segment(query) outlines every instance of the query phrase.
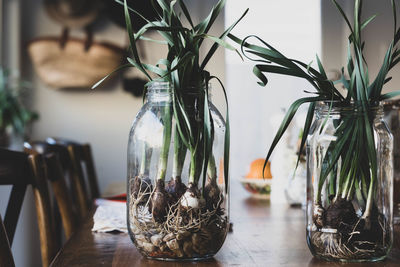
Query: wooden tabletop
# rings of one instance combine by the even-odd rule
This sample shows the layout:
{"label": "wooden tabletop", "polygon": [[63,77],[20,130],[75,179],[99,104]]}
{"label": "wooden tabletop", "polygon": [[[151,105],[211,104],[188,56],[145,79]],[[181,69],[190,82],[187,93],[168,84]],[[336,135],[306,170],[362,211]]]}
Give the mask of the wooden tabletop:
{"label": "wooden tabletop", "polygon": [[271,205],[269,201],[253,199],[235,182],[232,187],[234,192],[231,196],[231,220],[233,224],[233,233],[229,233],[223,247],[212,260],[200,262],[163,262],[147,259],[141,256],[134,246],[127,234],[91,233],[93,222],[92,215],[70,239],[54,260],[51,266],[161,266],[221,266],[344,266],[348,267],[355,266],[400,266],[400,226],[396,227],[397,244],[386,261],[378,263],[364,264],[345,264],[319,261],[313,258],[307,246],[306,239],[304,210],[291,208],[286,205]]}

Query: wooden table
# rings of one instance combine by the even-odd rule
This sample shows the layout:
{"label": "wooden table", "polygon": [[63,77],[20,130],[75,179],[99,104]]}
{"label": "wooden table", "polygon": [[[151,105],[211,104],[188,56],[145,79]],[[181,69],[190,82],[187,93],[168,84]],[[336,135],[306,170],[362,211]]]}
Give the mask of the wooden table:
{"label": "wooden table", "polygon": [[[367,264],[344,264],[320,261],[313,258],[306,244],[304,210],[291,208],[285,205],[271,205],[268,201],[252,199],[239,185],[234,183],[232,187],[235,194],[231,194],[231,220],[233,224],[233,233],[229,234],[222,248],[213,260],[192,263],[188,262],[181,263],[177,262],[163,262],[151,260],[142,257],[136,249],[127,234],[91,233],[93,222],[92,215],[70,239],[54,260],[51,266],[162,266],[201,266],[327,266],[400,266],[400,244],[396,245],[388,259],[384,262]],[[400,243],[400,227],[396,228],[396,233],[398,237],[396,242]]]}

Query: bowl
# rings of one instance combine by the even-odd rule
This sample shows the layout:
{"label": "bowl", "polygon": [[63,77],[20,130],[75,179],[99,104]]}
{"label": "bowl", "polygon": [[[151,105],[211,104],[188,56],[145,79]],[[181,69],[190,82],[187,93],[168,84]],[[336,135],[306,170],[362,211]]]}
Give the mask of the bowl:
{"label": "bowl", "polygon": [[271,191],[272,179],[252,178],[241,178],[240,181],[244,188],[250,193],[251,193],[252,197],[265,199],[269,199],[270,197]]}

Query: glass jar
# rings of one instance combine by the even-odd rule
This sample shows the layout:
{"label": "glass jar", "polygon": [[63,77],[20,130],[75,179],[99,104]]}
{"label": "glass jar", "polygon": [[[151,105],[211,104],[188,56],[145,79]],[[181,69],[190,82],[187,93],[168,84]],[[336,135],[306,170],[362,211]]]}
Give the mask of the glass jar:
{"label": "glass jar", "polygon": [[385,113],[384,117],[385,121],[388,125],[390,130],[393,135],[394,151],[393,150],[394,160],[394,188],[393,192],[394,208],[394,224],[400,224],[400,100],[389,100],[384,102],[384,113]]}
{"label": "glass jar", "polygon": [[[383,119],[383,110],[382,106],[370,108],[370,112],[365,112],[360,108],[354,105],[350,107],[341,107],[335,102],[317,104],[315,118],[308,135],[307,146],[307,241],[312,254],[321,259],[338,261],[357,262],[383,260],[388,254],[393,244],[393,184],[393,138]],[[375,149],[368,149],[366,138],[368,128],[374,140]],[[367,119],[371,127],[367,126]]]}
{"label": "glass jar", "polygon": [[[229,226],[229,200],[223,172],[225,121],[217,109],[209,101],[209,108],[212,119],[213,130],[213,142],[207,168],[203,167],[204,149],[197,149],[195,153],[187,148],[187,139],[181,135],[184,131],[178,129],[173,110],[173,94],[169,84],[165,82],[153,82],[148,86],[145,104],[136,116],[130,132],[128,146],[128,194],[127,203],[128,229],[131,238],[140,252],[148,258],[167,260],[199,260],[209,258],[216,254],[224,242]],[[204,117],[201,107],[205,97],[205,88],[188,88],[184,93],[185,113],[193,131],[197,131],[202,137]],[[207,175],[202,175],[205,168]]]}

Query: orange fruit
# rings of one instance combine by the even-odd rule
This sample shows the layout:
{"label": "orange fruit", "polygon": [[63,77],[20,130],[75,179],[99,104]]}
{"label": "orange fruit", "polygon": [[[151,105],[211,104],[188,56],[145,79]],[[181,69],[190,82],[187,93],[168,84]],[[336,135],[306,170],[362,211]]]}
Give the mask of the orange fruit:
{"label": "orange fruit", "polygon": [[271,164],[269,160],[267,163],[264,172],[264,178],[263,175],[263,169],[265,161],[265,160],[261,158],[253,161],[250,166],[250,170],[249,172],[246,176],[246,178],[257,178],[261,179],[263,178],[270,179],[273,177],[272,176],[270,168]]}

